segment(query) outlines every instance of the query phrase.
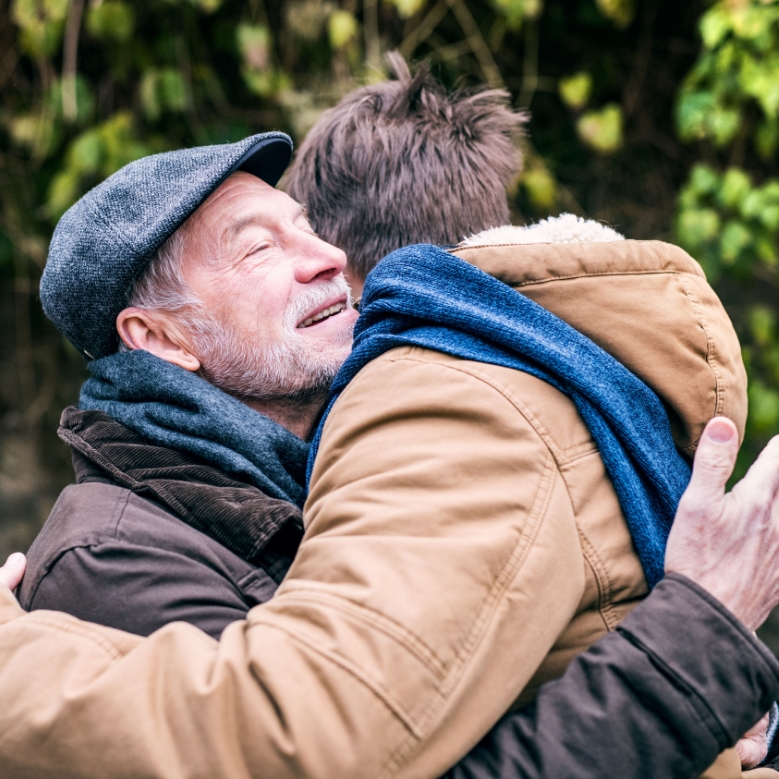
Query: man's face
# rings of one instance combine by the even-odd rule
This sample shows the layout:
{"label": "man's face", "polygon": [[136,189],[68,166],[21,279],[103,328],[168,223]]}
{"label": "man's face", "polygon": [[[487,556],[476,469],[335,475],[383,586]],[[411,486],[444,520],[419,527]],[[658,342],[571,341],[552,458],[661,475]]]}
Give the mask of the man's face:
{"label": "man's face", "polygon": [[196,212],[187,231],[182,272],[193,293],[202,302],[200,323],[191,334],[205,377],[225,391],[248,397],[291,397],[325,389],[351,350],[352,330],[357,317],[343,273],[345,253],[315,236],[300,204],[250,174],[236,173],[229,177]]}

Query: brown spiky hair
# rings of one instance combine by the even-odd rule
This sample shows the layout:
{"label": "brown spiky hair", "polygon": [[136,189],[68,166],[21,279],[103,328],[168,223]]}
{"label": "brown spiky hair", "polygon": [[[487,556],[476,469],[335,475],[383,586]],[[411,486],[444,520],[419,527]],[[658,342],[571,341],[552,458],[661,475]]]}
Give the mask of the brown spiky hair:
{"label": "brown spiky hair", "polygon": [[509,221],[506,188],[515,181],[523,163],[516,143],[527,117],[511,109],[509,93],[494,89],[447,91],[432,75],[427,64],[420,65],[413,74],[401,55],[394,52],[387,57],[395,79],[357,89],[326,111],[301,145],[287,178],[287,193],[307,207],[310,220],[322,238],[345,250],[351,271],[362,279],[388,252],[414,243],[455,244],[466,236]]}

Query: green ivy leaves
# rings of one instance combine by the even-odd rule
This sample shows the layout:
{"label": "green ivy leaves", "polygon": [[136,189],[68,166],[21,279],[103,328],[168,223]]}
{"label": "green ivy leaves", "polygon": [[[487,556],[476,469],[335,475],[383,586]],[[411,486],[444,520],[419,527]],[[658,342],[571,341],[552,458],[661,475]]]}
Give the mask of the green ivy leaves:
{"label": "green ivy leaves", "polygon": [[[744,159],[750,149],[765,161],[774,158],[779,140],[779,4],[771,0],[746,0],[740,3],[718,2],[705,13],[699,24],[703,45],[702,53],[683,85],[677,105],[677,127],[681,139],[712,145],[716,155],[730,150],[731,158]],[[713,164],[694,165],[679,197],[676,230],[680,243],[701,262],[710,280],[720,285],[751,284],[758,278],[767,289],[779,287],[779,179],[760,178],[760,170],[751,175],[740,163],[718,171]],[[748,446],[742,462],[755,454],[760,443],[779,431],[779,338],[775,310],[759,303],[748,306],[739,328],[749,380]]]}
{"label": "green ivy leaves", "polygon": [[592,90],[592,76],[583,70],[568,77],[561,78],[558,85],[559,94],[564,103],[573,111],[580,111],[588,104]]}
{"label": "green ivy leaves", "polygon": [[712,140],[719,148],[732,142],[743,123],[748,105],[753,102],[762,110],[764,125],[757,146],[762,155],[773,153],[777,140],[776,117],[779,110],[779,6],[773,2],[752,2],[737,5],[720,1],[704,14],[699,26],[704,45],[703,53],[683,85],[677,107],[677,127],[683,140]]}
{"label": "green ivy leaves", "polygon": [[598,152],[605,154],[610,154],[621,148],[623,140],[622,129],[622,111],[620,105],[611,103],[598,110],[588,111],[579,118],[576,125],[579,136],[585,143]]}
{"label": "green ivy leaves", "polygon": [[106,0],[99,4],[94,4],[89,7],[86,17],[86,27],[89,33],[96,39],[123,43],[129,40],[133,33],[135,21],[134,12],[132,8],[128,3],[117,0]]}
{"label": "green ivy leaves", "polygon": [[51,179],[45,210],[50,217],[57,218],[78,199],[85,190],[130,162],[158,150],[141,141],[135,131],[133,116],[128,112],[121,112],[105,122],[82,133],[74,139],[67,149],[64,167]]}
{"label": "green ivy leaves", "polygon": [[11,12],[11,17],[21,30],[20,41],[23,49],[33,57],[49,56],[55,53],[59,47],[69,6],[69,0],[14,0]]}
{"label": "green ivy leaves", "polygon": [[680,194],[677,222],[677,234],[682,245],[701,261],[710,280],[715,281],[720,277],[724,269],[731,268],[743,275],[749,273],[755,262],[773,268],[777,263],[777,240],[779,236],[779,180],[770,180],[757,187],[742,169],[731,168],[721,174],[704,164],[694,166],[687,183]]}

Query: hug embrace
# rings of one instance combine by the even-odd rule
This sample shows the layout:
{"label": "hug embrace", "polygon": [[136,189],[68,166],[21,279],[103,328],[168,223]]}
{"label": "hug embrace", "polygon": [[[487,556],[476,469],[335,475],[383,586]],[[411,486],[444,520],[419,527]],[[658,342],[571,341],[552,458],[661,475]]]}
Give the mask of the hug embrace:
{"label": "hug embrace", "polygon": [[522,165],[514,142],[525,118],[509,110],[503,92],[446,93],[423,68],[413,74],[395,57],[396,80],[359,89],[322,117],[292,162],[284,193],[275,187],[291,159],[291,139],[279,132],[259,134],[237,143],[168,152],[131,163],[87,194],[64,215],[55,233],[41,287],[43,310],[89,363],[78,406],[64,410],[59,435],[72,448],[75,472],[24,563],[8,562],[0,594],[0,761],[3,775],[25,777],[355,777],[501,778],[540,777],[774,777],[772,702],[779,697],[779,663],[753,634],[779,598],[779,441],[772,442],[742,482],[725,495],[746,420],[746,377],[732,324],[697,263],[679,248],[657,241],[632,241],[603,225],[566,214],[526,228],[510,226],[505,190]]}

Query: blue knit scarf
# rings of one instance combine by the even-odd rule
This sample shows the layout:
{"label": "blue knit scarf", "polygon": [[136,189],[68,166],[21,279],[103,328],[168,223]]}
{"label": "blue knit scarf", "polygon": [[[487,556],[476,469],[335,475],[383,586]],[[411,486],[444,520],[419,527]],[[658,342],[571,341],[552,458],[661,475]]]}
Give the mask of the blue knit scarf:
{"label": "blue knit scarf", "polygon": [[598,447],[625,516],[649,585],[654,586],[663,576],[666,543],[677,505],[690,477],[690,466],[675,448],[665,410],[652,390],[600,347],[548,311],[501,282],[455,256],[433,246],[421,245],[398,250],[380,263],[368,277],[362,299],[361,315],[356,325],[354,350],[335,380],[329,404],[312,443],[308,465],[309,479],[325,419],[340,393],[361,368],[391,348],[417,345],[460,358],[522,370],[556,387],[573,401]]}
{"label": "blue knit scarf", "polygon": [[278,424],[218,389],[197,375],[141,350],[115,354],[90,362],[88,368],[92,377],[85,382],[81,390],[80,407],[85,410],[99,410],[150,441],[195,455],[231,474],[244,479],[270,497],[290,501],[301,508],[305,499],[304,479],[308,444]]}

